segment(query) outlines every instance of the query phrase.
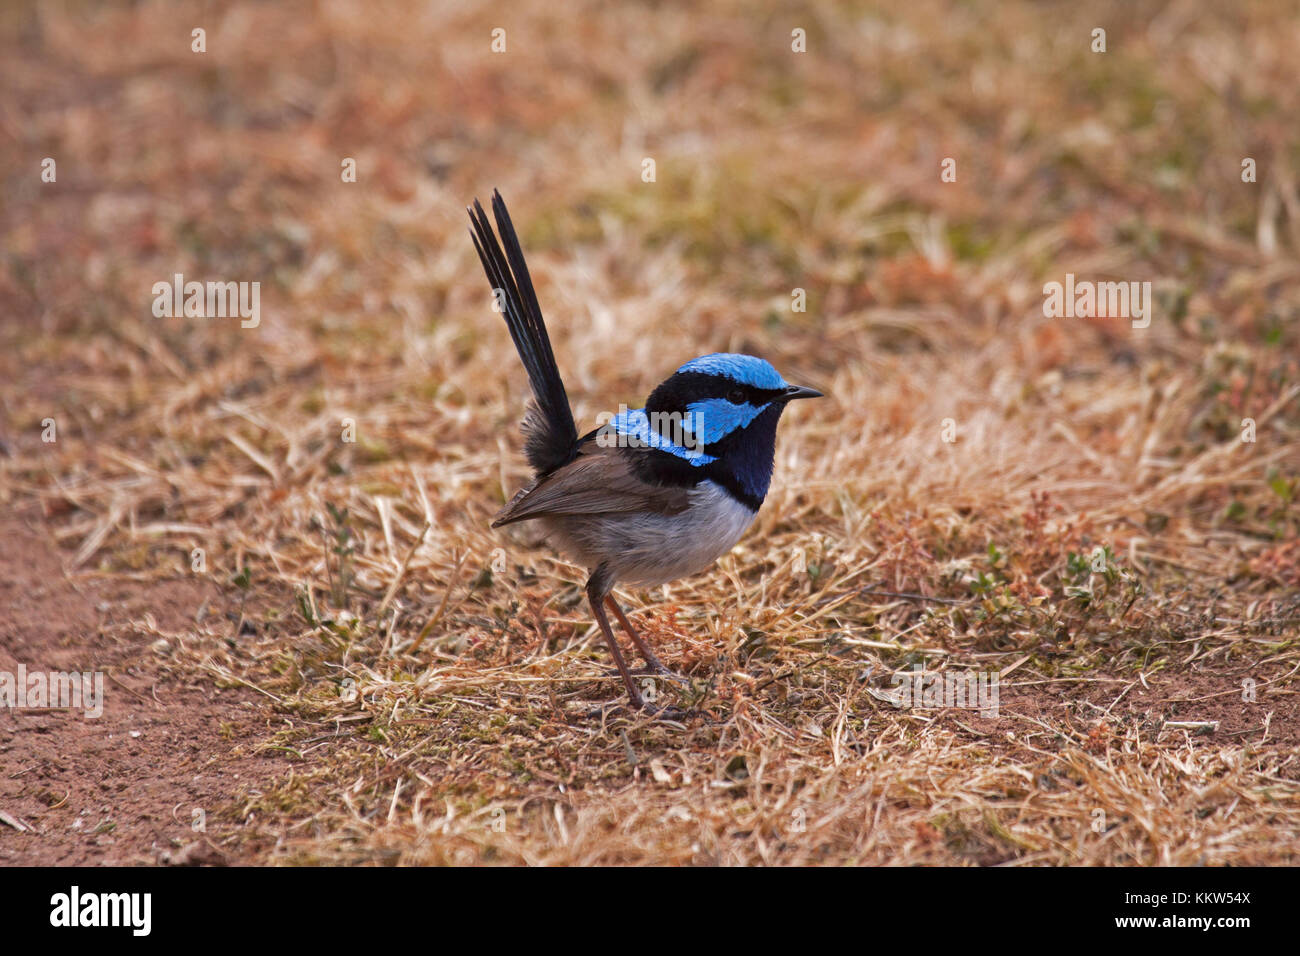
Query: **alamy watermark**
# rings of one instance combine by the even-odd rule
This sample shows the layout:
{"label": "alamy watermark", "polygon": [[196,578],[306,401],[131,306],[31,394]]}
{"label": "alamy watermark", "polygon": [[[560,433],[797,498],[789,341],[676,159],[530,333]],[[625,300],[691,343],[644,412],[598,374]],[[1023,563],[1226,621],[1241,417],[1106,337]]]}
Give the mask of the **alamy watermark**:
{"label": "alamy watermark", "polygon": [[139,937],[151,935],[152,894],[147,892],[98,893],[81,891],[79,885],[72,885],[68,893],[56,893],[50,897],[51,910],[49,920],[51,926],[58,928],[97,927],[119,927],[131,929],[133,935]]}
{"label": "alamy watermark", "polygon": [[891,683],[897,689],[888,697],[897,708],[921,708],[934,709],[949,708],[979,710],[982,717],[997,717],[999,713],[1000,695],[1000,673],[996,671],[926,671],[917,663],[911,672],[899,672],[892,676]]}
{"label": "alamy watermark", "polygon": [[104,677],[102,672],[62,672],[28,671],[25,664],[18,664],[17,673],[0,670],[0,707],[31,710],[36,709],[83,710],[87,718],[98,718],[103,714],[104,692]]}
{"label": "alamy watermark", "polygon": [[1151,281],[1110,282],[1076,281],[1074,273],[1066,273],[1065,282],[1047,282],[1042,289],[1044,294],[1043,315],[1048,318],[1070,317],[1093,318],[1115,317],[1132,319],[1132,328],[1143,329],[1151,325],[1152,285]]}
{"label": "alamy watermark", "polygon": [[[698,410],[685,412],[669,411],[647,413],[641,410],[629,410],[626,405],[620,405],[617,414],[602,412],[597,417],[598,427],[595,440],[600,447],[642,448],[647,447],[662,448],[686,458],[696,458],[704,454],[705,437],[704,413]],[[676,447],[670,449],[663,446],[669,444]]]}
{"label": "alamy watermark", "polygon": [[160,281],[153,284],[151,291],[154,296],[152,311],[156,318],[186,317],[191,318],[216,318],[239,317],[241,328],[256,328],[260,323],[260,282],[210,281],[206,283],[195,281],[185,282],[183,274],[174,274],[172,281]]}

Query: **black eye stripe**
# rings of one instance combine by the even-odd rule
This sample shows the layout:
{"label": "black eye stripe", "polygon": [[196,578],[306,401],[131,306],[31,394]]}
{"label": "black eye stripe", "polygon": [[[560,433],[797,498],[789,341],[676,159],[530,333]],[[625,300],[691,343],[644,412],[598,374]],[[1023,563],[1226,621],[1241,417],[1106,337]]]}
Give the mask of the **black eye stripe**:
{"label": "black eye stripe", "polygon": [[772,390],[731,383],[724,393],[726,400],[735,404],[748,404],[756,406],[760,406],[771,402],[784,394],[784,389]]}
{"label": "black eye stripe", "polygon": [[748,404],[757,407],[779,400],[784,395],[785,389],[764,389],[738,382],[725,376],[692,372],[679,372],[661,384],[646,401],[646,413],[658,411],[684,411],[694,403],[710,400],[722,400],[735,404]]}

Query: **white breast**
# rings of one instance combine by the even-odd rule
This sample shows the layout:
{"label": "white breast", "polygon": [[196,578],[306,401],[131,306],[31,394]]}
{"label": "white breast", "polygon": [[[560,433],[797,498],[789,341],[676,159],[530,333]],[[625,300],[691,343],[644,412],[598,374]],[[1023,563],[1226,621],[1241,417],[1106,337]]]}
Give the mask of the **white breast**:
{"label": "white breast", "polygon": [[756,512],[735,499],[719,485],[706,479],[690,492],[688,509],[676,515],[622,514],[594,515],[577,523],[570,517],[562,527],[550,523],[555,543],[573,559],[589,567],[605,562],[618,583],[647,587],[655,586],[705,570],[736,544],[755,519]]}

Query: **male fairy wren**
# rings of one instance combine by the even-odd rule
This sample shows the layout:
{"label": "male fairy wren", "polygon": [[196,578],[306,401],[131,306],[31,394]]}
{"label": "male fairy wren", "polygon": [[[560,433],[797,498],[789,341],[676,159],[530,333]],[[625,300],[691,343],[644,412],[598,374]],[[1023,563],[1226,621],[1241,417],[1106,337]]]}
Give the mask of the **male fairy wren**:
{"label": "male fairy wren", "polygon": [[643,409],[619,412],[607,425],[579,437],[518,238],[499,191],[491,201],[501,243],[477,199],[470,211],[473,241],[530,381],[533,396],[522,424],[526,455],[535,478],[496,515],[492,527],[536,518],[560,551],[589,570],[586,594],[634,708],[645,705],[604,613],[606,603],[648,664],[644,673],[672,676],[633,628],[611,593],[615,584],[656,586],[705,569],[734,546],[755,518],[772,478],[777,423],[789,400],[822,397],[815,389],[788,384],[766,360],[745,354],[715,353],[690,360],[652,391]]}

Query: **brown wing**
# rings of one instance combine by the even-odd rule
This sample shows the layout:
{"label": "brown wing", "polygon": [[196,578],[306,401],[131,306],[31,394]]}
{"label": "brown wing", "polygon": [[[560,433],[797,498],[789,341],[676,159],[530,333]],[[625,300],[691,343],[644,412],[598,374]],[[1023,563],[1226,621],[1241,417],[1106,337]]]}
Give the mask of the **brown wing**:
{"label": "brown wing", "polygon": [[644,511],[663,514],[678,514],[689,506],[688,488],[651,485],[636,476],[625,454],[617,447],[602,447],[590,439],[582,447],[577,458],[520,491],[494,518],[492,527],[547,515],[565,515]]}

